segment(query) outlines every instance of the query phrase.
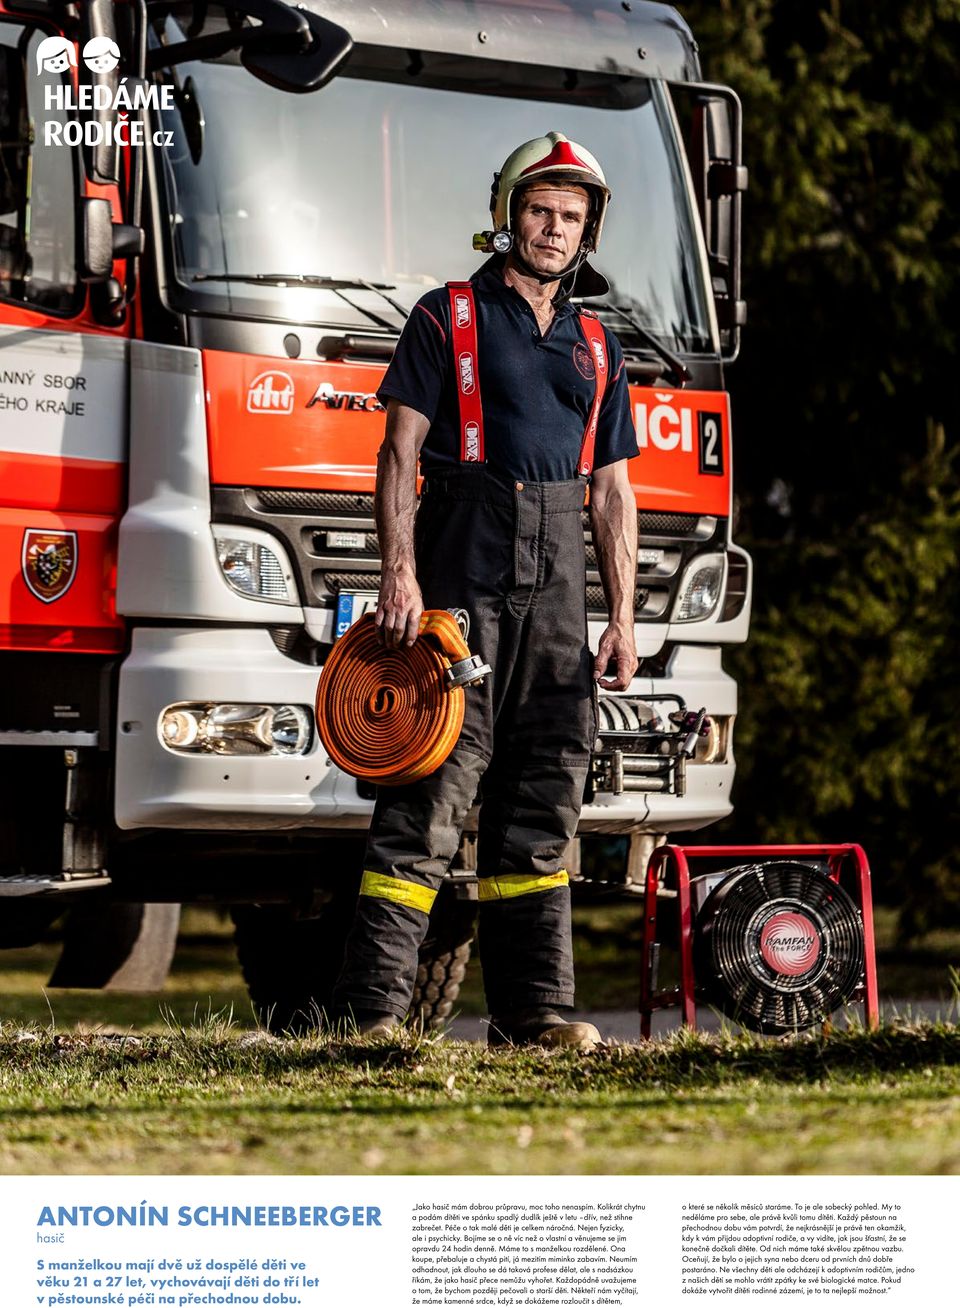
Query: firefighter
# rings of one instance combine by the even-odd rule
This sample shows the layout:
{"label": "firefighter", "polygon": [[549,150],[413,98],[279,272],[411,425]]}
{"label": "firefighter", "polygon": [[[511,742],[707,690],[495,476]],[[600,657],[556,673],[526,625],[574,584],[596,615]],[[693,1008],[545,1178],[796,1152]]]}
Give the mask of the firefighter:
{"label": "firefighter", "polygon": [[[361,1034],[387,1032],[402,1020],[411,1002],[419,952],[438,887],[458,849],[467,812],[478,801],[479,946],[490,1019],[488,1042],[590,1047],[601,1039],[594,1025],[565,1019],[574,1002],[569,883],[563,859],[577,828],[591,748],[597,730],[596,683],[608,690],[626,689],[637,668],[633,615],[637,515],[626,462],[637,453],[620,342],[569,300],[610,289],[586,259],[599,243],[610,193],[598,161],[582,147],[554,131],[515,149],[493,180],[493,232],[482,235],[492,256],[469,281],[424,294],[405,326],[378,396],[387,408],[386,434],[377,465],[376,516],[383,566],[376,621],[388,647],[412,646],[423,608],[463,608],[470,617],[470,648],[494,669],[483,685],[467,692],[464,727],[450,758],[433,774],[410,785],[380,788],[371,824],[359,903],[334,1001],[337,1015],[354,1019]],[[587,643],[584,542],[581,517],[589,484],[591,525],[610,618],[594,658]],[[418,511],[415,491],[418,455],[424,482]]]}

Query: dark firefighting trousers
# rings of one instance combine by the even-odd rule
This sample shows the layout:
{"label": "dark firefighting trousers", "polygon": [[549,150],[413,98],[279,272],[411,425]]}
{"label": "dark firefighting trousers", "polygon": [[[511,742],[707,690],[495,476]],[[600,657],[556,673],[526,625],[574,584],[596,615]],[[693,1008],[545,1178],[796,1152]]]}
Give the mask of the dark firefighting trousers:
{"label": "dark firefighting trousers", "polygon": [[336,1012],[406,1014],[411,1001],[420,947],[438,887],[458,849],[465,817],[478,796],[479,944],[487,1002],[493,1015],[539,1006],[572,1007],[574,1000],[569,886],[563,858],[577,827],[596,722],[592,660],[587,641],[583,531],[584,481],[534,484],[502,481],[479,464],[430,475],[415,522],[416,570],[427,608],[464,608],[470,616],[469,647],[494,669],[482,686],[465,689],[465,721],[459,740],[446,762],[434,774],[406,786],[380,788],[370,829],[358,909],[334,999]]}

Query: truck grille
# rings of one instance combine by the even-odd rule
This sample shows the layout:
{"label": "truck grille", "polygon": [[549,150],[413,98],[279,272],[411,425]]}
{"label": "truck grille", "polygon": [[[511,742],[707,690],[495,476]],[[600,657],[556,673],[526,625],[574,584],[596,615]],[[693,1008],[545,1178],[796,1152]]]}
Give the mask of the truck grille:
{"label": "truck grille", "polygon": [[638,515],[638,525],[641,533],[645,532],[660,535],[683,536],[694,533],[697,529],[700,519],[698,515],[678,513],[666,513],[646,512],[640,511]]}
{"label": "truck grille", "polygon": [[[298,572],[301,596],[307,606],[331,607],[339,590],[377,590],[381,582],[372,493],[290,489],[217,487],[213,493],[214,521],[245,523],[271,532],[281,538]],[[638,567],[635,612],[637,621],[666,621],[686,562],[701,548],[723,548],[725,522],[716,518],[692,514],[639,511],[638,515],[641,555]],[[588,614],[594,620],[605,619],[607,611],[587,512],[582,515],[586,555],[586,593]]]}
{"label": "truck grille", "polygon": [[366,572],[321,572],[319,579],[329,593],[335,594],[341,590],[378,590],[380,582],[380,571]]}
{"label": "truck grille", "polygon": [[264,488],[246,493],[262,512],[286,514],[301,512],[313,515],[323,513],[363,515],[373,519],[373,495],[366,493],[338,492],[326,492],[307,490],[277,490]]}

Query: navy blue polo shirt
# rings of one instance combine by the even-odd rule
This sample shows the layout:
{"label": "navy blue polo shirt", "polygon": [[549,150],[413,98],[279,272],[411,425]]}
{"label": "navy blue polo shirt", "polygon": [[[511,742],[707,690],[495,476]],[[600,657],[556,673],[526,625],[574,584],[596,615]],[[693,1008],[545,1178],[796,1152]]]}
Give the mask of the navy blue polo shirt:
{"label": "navy blue polo shirt", "polygon": [[[577,310],[569,303],[561,306],[544,337],[529,303],[493,269],[483,269],[472,279],[477,310],[480,391],[483,410],[486,465],[509,478],[538,483],[576,479],[580,449],[595,393],[595,371],[592,354],[581,329]],[[451,343],[449,291],[445,287],[431,290],[420,299],[407,319],[393,358],[377,394],[382,404],[393,398],[423,414],[432,423],[419,457],[423,474],[460,464],[459,409]],[[604,328],[609,364],[608,379],[600,414],[595,447],[594,469],[638,455],[637,441],[631,417],[627,379],[619,340]]]}

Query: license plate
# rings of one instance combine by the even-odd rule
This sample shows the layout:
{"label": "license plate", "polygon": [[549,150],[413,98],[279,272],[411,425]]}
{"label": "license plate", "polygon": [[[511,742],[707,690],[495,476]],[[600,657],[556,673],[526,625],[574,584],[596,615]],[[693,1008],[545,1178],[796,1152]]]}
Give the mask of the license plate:
{"label": "license plate", "polygon": [[338,592],[335,632],[335,638],[341,637],[355,621],[366,613],[376,611],[378,595],[377,591],[344,591]]}

